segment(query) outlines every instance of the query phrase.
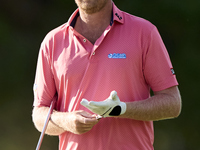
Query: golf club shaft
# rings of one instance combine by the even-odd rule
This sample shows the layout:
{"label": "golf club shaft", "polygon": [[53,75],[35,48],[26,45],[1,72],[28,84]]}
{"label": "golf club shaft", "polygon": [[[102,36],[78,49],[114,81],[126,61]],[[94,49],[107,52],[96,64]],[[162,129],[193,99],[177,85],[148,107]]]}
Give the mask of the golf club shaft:
{"label": "golf club shaft", "polygon": [[36,150],[39,150],[41,146],[43,139],[47,126],[50,119],[50,117],[53,111],[54,107],[56,101],[54,99],[51,103],[47,117],[42,131],[37,145]]}

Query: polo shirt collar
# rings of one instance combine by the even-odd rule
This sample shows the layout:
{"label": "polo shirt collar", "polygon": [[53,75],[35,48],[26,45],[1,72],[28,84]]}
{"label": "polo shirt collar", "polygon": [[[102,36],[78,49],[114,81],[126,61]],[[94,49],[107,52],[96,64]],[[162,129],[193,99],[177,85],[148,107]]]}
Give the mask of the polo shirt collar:
{"label": "polo shirt collar", "polygon": [[74,27],[77,19],[79,15],[79,9],[77,8],[70,17],[67,23],[69,25],[67,26],[71,26]]}
{"label": "polo shirt collar", "polygon": [[[124,17],[122,11],[118,9],[114,3],[113,1],[113,10],[112,14],[113,12],[110,24],[112,26],[114,22],[115,21],[116,21],[122,24],[124,23]],[[68,21],[68,25],[74,27],[77,19],[79,15],[79,9],[77,8],[71,16]]]}
{"label": "polo shirt collar", "polygon": [[118,9],[114,3],[113,1],[113,22],[116,21],[122,24],[124,23],[124,17],[122,11]]}

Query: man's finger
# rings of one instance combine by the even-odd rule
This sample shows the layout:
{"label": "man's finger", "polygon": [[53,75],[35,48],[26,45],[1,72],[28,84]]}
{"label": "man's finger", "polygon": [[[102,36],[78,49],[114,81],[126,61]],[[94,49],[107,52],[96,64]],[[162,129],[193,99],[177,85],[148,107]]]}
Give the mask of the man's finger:
{"label": "man's finger", "polygon": [[89,101],[85,99],[82,99],[81,103],[80,101],[81,105],[85,106],[89,105]]}
{"label": "man's finger", "polygon": [[106,101],[94,102],[96,101],[90,101],[89,104],[89,106],[96,107],[106,107],[108,105]]}
{"label": "man's finger", "polygon": [[84,111],[80,113],[81,116],[85,118],[95,118],[95,116],[94,115],[89,113],[89,112]]}
{"label": "man's finger", "polygon": [[84,111],[85,112],[81,112],[79,119],[80,123],[86,125],[96,124],[98,121],[96,118],[96,117],[89,113]]}
{"label": "man's finger", "polygon": [[116,91],[112,91],[110,94],[110,98],[114,100],[118,97],[115,96],[117,96],[117,92]]}
{"label": "man's finger", "polygon": [[88,100],[84,99],[82,99],[81,103],[80,101],[81,105],[82,105],[90,110],[93,110],[95,108],[93,106],[89,105],[90,102]]}

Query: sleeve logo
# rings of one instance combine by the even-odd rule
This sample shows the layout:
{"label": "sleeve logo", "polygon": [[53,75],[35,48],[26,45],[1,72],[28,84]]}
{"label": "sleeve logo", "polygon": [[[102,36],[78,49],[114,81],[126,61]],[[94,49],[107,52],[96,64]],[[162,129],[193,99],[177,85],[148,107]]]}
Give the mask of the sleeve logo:
{"label": "sleeve logo", "polygon": [[175,74],[175,72],[173,68],[172,67],[171,71],[174,76]]}

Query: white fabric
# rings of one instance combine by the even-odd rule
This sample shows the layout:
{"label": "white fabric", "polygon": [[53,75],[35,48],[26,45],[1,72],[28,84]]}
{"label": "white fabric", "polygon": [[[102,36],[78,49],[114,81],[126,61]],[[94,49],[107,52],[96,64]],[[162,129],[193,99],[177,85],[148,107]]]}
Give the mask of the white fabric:
{"label": "white fabric", "polygon": [[116,115],[110,115],[110,113],[113,114],[111,113],[118,105],[118,109],[120,105],[121,109],[121,110],[118,115],[124,114],[126,110],[126,103],[120,101],[119,96],[118,98],[117,93],[116,91],[112,91],[110,94],[110,95],[106,100],[98,102],[93,101],[89,101],[85,99],[82,99],[81,104],[82,105],[87,108],[94,113],[95,113],[103,117],[107,117],[118,116]]}

